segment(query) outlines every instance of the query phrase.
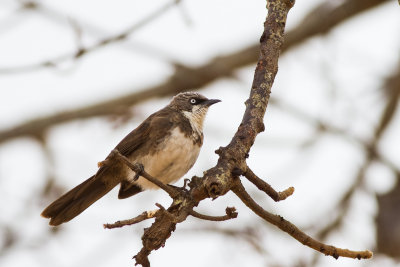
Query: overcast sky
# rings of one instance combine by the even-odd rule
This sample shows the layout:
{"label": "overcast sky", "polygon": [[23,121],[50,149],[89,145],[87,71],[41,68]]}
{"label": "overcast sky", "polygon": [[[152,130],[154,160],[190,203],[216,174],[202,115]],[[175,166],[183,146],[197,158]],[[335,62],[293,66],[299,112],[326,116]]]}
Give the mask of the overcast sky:
{"label": "overcast sky", "polygon": [[[169,2],[163,1],[40,1],[40,10],[20,10],[20,1],[0,0],[0,131],[32,119],[106,100],[161,83],[173,73],[173,62],[195,67],[205,63],[216,56],[231,53],[258,41],[261,35],[266,14],[265,1],[199,1],[187,0],[167,10],[133,33],[124,41],[107,46],[76,60],[65,60],[54,68],[30,68],[31,64],[74,54],[79,44],[87,46],[134,25]],[[104,230],[102,224],[136,216],[145,210],[154,210],[156,201],[168,207],[170,200],[162,191],[146,192],[126,200],[117,200],[117,188],[71,222],[62,226],[59,233],[52,235],[46,221],[38,215],[51,200],[42,198],[41,194],[48,175],[54,175],[58,184],[66,191],[91,176],[97,170],[97,165],[121,139],[149,115],[167,104],[171,98],[163,98],[142,103],[132,109],[134,116],[122,125],[111,119],[97,118],[75,121],[53,127],[47,132],[45,150],[40,143],[30,138],[19,138],[0,144],[0,235],[6,236],[9,225],[18,238],[17,244],[0,255],[0,266],[132,266],[135,262],[130,258],[140,250],[142,229],[149,226],[150,221],[116,230]],[[311,39],[281,57],[278,72],[272,92],[272,98],[288,104],[311,116],[328,122],[363,140],[369,140],[383,108],[382,80],[398,65],[400,46],[400,13],[396,0],[345,22],[326,35]],[[247,162],[254,171],[279,191],[294,185],[295,194],[281,203],[275,203],[249,184],[245,183],[257,201],[270,211],[280,214],[312,235],[313,227],[335,213],[336,202],[353,182],[355,174],[364,160],[364,149],[358,145],[334,134],[315,136],[315,125],[306,122],[271,104],[265,116],[266,131],[259,135]],[[315,256],[316,252],[263,222],[231,194],[215,200],[202,202],[198,210],[208,214],[223,215],[226,206],[236,206],[240,218],[228,222],[210,223],[190,219],[179,225],[164,247],[150,255],[151,266],[189,266],[228,266],[294,266]],[[205,122],[205,141],[198,161],[185,177],[198,175],[216,164],[217,156],[213,150],[229,143],[241,120],[255,67],[251,65],[237,71],[233,77],[218,80],[200,91],[206,96],[223,100],[211,107]],[[389,191],[395,180],[393,175],[384,165],[376,163],[368,169],[363,190],[358,191],[352,202],[351,214],[347,217],[341,229],[328,238],[330,244],[357,250],[372,249],[375,243],[374,214],[378,212],[373,193]],[[400,167],[400,118],[398,112],[395,121],[387,131],[379,147],[389,159]],[[212,227],[240,229],[255,227],[265,252],[257,252],[247,242],[202,229]],[[287,29],[292,29],[319,1],[298,1],[289,14]],[[321,255],[317,266],[374,266],[368,262],[343,259],[336,260]],[[378,257],[380,266],[396,266],[390,260]],[[302,143],[315,139],[315,143],[302,149]],[[0,249],[7,239],[0,240]]]}

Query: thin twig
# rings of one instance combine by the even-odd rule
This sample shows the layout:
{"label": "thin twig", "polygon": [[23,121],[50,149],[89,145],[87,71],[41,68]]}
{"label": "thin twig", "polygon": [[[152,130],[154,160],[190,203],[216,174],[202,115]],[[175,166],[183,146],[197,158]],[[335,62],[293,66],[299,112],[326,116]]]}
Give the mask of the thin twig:
{"label": "thin twig", "polygon": [[125,30],[119,33],[103,39],[92,45],[84,47],[79,47],[77,51],[73,53],[69,53],[39,62],[27,65],[12,67],[4,68],[0,68],[0,74],[16,73],[23,72],[39,70],[39,69],[47,67],[52,67],[56,66],[61,63],[68,60],[76,60],[82,58],[83,56],[93,52],[110,44],[124,40],[130,35],[134,32],[138,30],[154,20],[164,13],[172,7],[176,5],[181,1],[177,0],[173,0],[161,6],[156,10]]}
{"label": "thin twig", "polygon": [[294,193],[294,187],[290,187],[283,191],[279,192],[277,191],[270,185],[262,179],[255,175],[253,171],[248,167],[243,175],[251,182],[255,185],[256,185],[259,190],[263,191],[275,201],[277,202],[285,199],[290,196]]}
{"label": "thin twig", "polygon": [[226,215],[220,216],[213,216],[201,214],[193,210],[192,210],[188,213],[194,217],[205,220],[214,221],[223,221],[235,218],[237,218],[238,214],[236,211],[237,210],[233,207],[227,207],[226,210]]}
{"label": "thin twig", "polygon": [[362,251],[353,251],[351,250],[338,248],[333,246],[322,243],[312,238],[303,232],[293,224],[280,216],[269,213],[256,203],[246,191],[238,178],[236,186],[232,188],[232,191],[241,199],[243,203],[259,216],[268,222],[276,226],[297,240],[301,243],[309,247],[326,255],[332,256],[336,259],[340,257],[345,257],[357,259],[368,259],[372,257],[372,252],[368,250]]}
{"label": "thin twig", "polygon": [[114,223],[109,224],[105,224],[102,226],[106,229],[120,228],[121,227],[138,223],[148,219],[154,218],[159,210],[158,209],[156,210],[150,211],[146,211],[136,217],[126,220],[121,220]]}

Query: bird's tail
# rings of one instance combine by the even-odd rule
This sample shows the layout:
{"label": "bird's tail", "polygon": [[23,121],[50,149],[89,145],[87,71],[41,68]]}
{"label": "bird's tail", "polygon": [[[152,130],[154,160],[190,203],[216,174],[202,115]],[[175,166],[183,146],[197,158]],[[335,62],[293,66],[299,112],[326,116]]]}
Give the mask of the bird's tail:
{"label": "bird's tail", "polygon": [[56,226],[69,221],[78,215],[103,196],[116,186],[119,182],[115,180],[115,185],[105,184],[101,178],[94,175],[62,196],[47,207],[41,214],[44,218],[50,218],[50,225]]}

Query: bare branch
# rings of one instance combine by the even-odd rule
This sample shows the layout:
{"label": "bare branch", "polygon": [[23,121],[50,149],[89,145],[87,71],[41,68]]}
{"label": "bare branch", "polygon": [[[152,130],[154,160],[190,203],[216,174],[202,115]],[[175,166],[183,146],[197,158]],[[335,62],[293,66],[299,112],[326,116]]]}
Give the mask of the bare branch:
{"label": "bare branch", "polygon": [[191,215],[194,217],[205,220],[214,221],[223,221],[235,218],[237,218],[238,214],[236,211],[237,210],[233,207],[227,207],[226,210],[226,215],[222,216],[213,216],[201,214],[193,210],[190,211],[190,215]]}
{"label": "bare branch", "polygon": [[[175,228],[176,224],[185,220],[188,215],[215,221],[228,219],[236,217],[237,213],[233,210],[229,210],[225,216],[210,216],[197,213],[192,209],[204,198],[216,198],[231,190],[235,192],[249,208],[261,217],[282,229],[304,244],[333,257],[369,258],[373,254],[368,251],[351,251],[326,245],[313,239],[301,231],[295,226],[281,217],[269,213],[263,209],[250,197],[234,174],[235,169],[246,169],[245,176],[261,190],[267,193],[276,201],[285,199],[295,191],[291,187],[282,192],[277,192],[267,183],[257,176],[247,167],[245,161],[258,133],[264,130],[263,119],[268,102],[271,88],[277,69],[277,61],[283,40],[282,36],[288,10],[293,3],[286,1],[286,8],[282,8],[282,1],[269,1],[274,8],[270,8],[271,19],[265,22],[265,31],[261,39],[261,52],[254,79],[252,90],[249,98],[246,102],[246,112],[237,133],[228,146],[219,150],[220,157],[217,166],[207,171],[202,182],[193,177],[191,184],[190,192],[169,187],[147,173],[137,165],[130,163],[128,159],[117,152],[114,156],[123,161],[133,170],[142,176],[165,190],[175,200],[168,210],[159,205],[159,210],[145,212],[138,216],[129,220],[119,221],[113,224],[105,224],[104,227],[109,229],[140,222],[150,218],[157,218],[152,226],[144,231],[143,239],[143,248],[136,257],[137,263],[149,267],[148,256],[150,252],[163,246]],[[235,64],[220,67],[222,60],[229,57],[216,58],[210,62],[212,69],[207,64],[199,68],[192,68],[176,65],[176,73],[163,85],[151,88],[150,92],[145,91],[138,93],[132,99],[119,98],[117,105],[108,101],[91,106],[92,109],[80,109],[75,114],[67,112],[54,116],[57,120],[41,123],[43,120],[28,122],[28,128],[14,128],[8,136],[6,131],[0,133],[0,142],[12,137],[26,135],[41,136],[47,128],[58,123],[82,117],[82,110],[85,118],[95,116],[124,113],[131,104],[140,102],[144,99],[135,99],[139,95],[145,95],[149,98],[161,95],[167,95],[192,88],[184,85],[205,84],[222,76],[231,75],[234,69],[239,67],[253,57],[255,49],[248,51],[249,57],[242,59],[232,59]],[[357,0],[341,1],[336,13],[326,5],[324,9],[318,10],[320,14],[332,14],[337,16],[323,15],[320,19],[324,22],[322,29],[314,31],[306,26],[315,27],[319,26],[313,16],[307,17],[310,21],[301,25],[309,31],[301,31],[292,38],[297,41],[319,33],[325,32],[351,14],[385,2],[365,0],[363,9],[358,6],[363,1]],[[99,42],[98,48],[128,37],[122,34],[114,36],[114,40]],[[83,46],[71,59],[77,59],[89,53]],[[387,117],[377,129],[382,132],[392,117]],[[386,111],[386,115],[391,115],[397,106],[397,102]],[[377,152],[375,146],[370,146],[370,152],[373,158]],[[288,41],[282,48],[289,47],[292,41],[288,34]]]}
{"label": "bare branch", "polygon": [[312,238],[303,232],[290,222],[286,220],[282,217],[278,215],[274,215],[270,213],[265,210],[255,202],[247,192],[239,180],[236,181],[236,186],[232,188],[232,191],[241,199],[243,203],[259,216],[268,222],[276,226],[282,230],[290,235],[304,245],[309,247],[326,255],[332,256],[336,259],[340,257],[345,257],[357,259],[367,259],[372,257],[372,252],[367,250],[363,251],[354,251],[346,249],[336,248],[336,247],[324,244]]}
{"label": "bare branch", "polygon": [[216,166],[205,172],[203,178],[193,177],[189,185],[191,190],[187,191],[181,188],[175,189],[178,194],[173,197],[173,202],[169,208],[164,212],[160,212],[155,221],[149,228],[146,228],[142,237],[143,247],[135,257],[136,263],[146,267],[150,265],[148,257],[151,252],[163,246],[172,233],[176,229],[176,224],[184,221],[192,213],[193,209],[202,200],[206,198],[215,198],[224,194],[230,190],[238,176],[232,175],[234,169],[242,169],[245,164],[246,156],[254,142],[256,135],[263,130],[263,118],[268,101],[271,87],[277,71],[277,67],[278,59],[283,40],[284,27],[286,23],[286,17],[294,2],[289,0],[276,1],[268,1],[268,15],[264,27],[264,32],[261,39],[261,49],[259,61],[255,73],[254,80],[249,99],[246,102],[246,110],[240,127],[230,143],[227,147],[218,149],[220,157]]}
{"label": "bare branch", "polygon": [[158,209],[156,210],[150,211],[146,211],[136,217],[131,219],[118,221],[114,223],[110,224],[105,224],[102,226],[106,229],[120,228],[121,227],[138,223],[148,219],[154,218],[159,210]]}
{"label": "bare branch", "polygon": [[253,171],[248,167],[243,175],[251,182],[255,185],[256,185],[259,190],[263,191],[275,201],[277,202],[285,199],[290,196],[294,193],[294,187],[290,187],[285,190],[281,192],[276,191],[273,187],[253,173]]}
{"label": "bare branch", "polygon": [[[193,177],[189,185],[190,191],[183,188],[174,188],[164,184],[144,171],[143,167],[133,164],[116,150],[112,152],[109,158],[100,164],[108,164],[110,160],[118,159],[122,161],[136,173],[152,182],[167,192],[173,198],[173,202],[168,209],[161,208],[150,215],[146,212],[128,221],[136,223],[152,217],[156,219],[150,227],[145,229],[142,239],[143,247],[135,257],[136,263],[145,266],[150,266],[148,258],[151,252],[162,247],[175,229],[177,224],[183,222],[190,215],[203,219],[212,220],[219,220],[232,218],[238,214],[232,209],[227,209],[227,216],[209,216],[197,213],[193,210],[204,198],[216,198],[225,194],[231,190],[254,212],[265,220],[277,226],[282,230],[288,233],[302,243],[325,254],[337,258],[341,256],[361,259],[372,257],[372,253],[368,251],[351,251],[326,245],[313,239],[301,231],[295,226],[281,217],[267,212],[255,202],[245,190],[237,176],[236,170],[246,170],[246,177],[262,190],[268,193],[278,200],[283,199],[292,194],[294,189],[290,188],[280,193],[273,190],[271,186],[258,177],[247,167],[246,160],[258,134],[264,130],[263,120],[271,93],[271,89],[278,69],[278,60],[283,44],[283,38],[287,15],[295,0],[272,0],[268,2],[268,15],[264,24],[264,31],[260,41],[260,53],[249,98],[246,102],[246,109],[241,123],[236,133],[228,145],[218,149],[219,159],[217,165],[205,172],[203,178]],[[229,75],[234,68],[222,67],[218,64],[212,69],[203,69],[202,71],[207,74],[205,79],[197,77],[198,73],[191,72],[187,69],[180,67],[179,75],[186,74],[194,74],[193,78],[187,75],[180,77],[175,73],[174,82],[180,85],[184,84],[183,80],[189,80],[194,84],[204,84],[217,78],[222,74]],[[124,99],[122,106],[126,108],[130,102]],[[126,221],[114,224],[120,226],[125,225]],[[182,88],[178,87],[170,90],[175,92]],[[221,57],[217,63],[221,64]]]}
{"label": "bare branch", "polygon": [[[372,257],[372,253],[368,251],[352,251],[326,245],[313,239],[301,231],[295,226],[281,217],[269,213],[260,207],[247,193],[238,178],[237,170],[243,170],[247,166],[245,161],[258,133],[264,130],[263,119],[268,102],[271,88],[277,71],[277,63],[280,49],[282,45],[284,28],[287,14],[294,2],[289,1],[281,2],[277,0],[268,2],[268,16],[265,23],[264,33],[261,38],[260,56],[255,73],[250,97],[246,102],[246,108],[241,125],[229,145],[218,149],[219,159],[217,165],[204,173],[204,178],[193,177],[189,185],[190,187],[189,195],[183,193],[175,198],[173,203],[168,210],[170,217],[162,220],[159,216],[151,227],[146,229],[143,238],[143,248],[135,257],[136,263],[145,266],[149,266],[148,256],[152,250],[159,248],[167,240],[158,238],[156,243],[153,239],[156,233],[168,238],[178,222],[185,220],[188,215],[193,213],[193,209],[203,198],[216,198],[232,190],[251,209],[258,215],[291,235],[300,242],[327,255],[337,258],[340,256],[360,259]],[[177,216],[178,220],[174,220],[172,216]],[[159,230],[162,225],[165,230]]]}

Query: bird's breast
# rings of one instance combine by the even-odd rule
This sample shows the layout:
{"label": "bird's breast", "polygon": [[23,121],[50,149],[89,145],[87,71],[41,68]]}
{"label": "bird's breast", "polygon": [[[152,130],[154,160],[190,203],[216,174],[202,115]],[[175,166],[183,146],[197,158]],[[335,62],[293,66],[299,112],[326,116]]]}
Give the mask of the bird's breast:
{"label": "bird's breast", "polygon": [[[191,138],[188,137],[176,126],[164,140],[157,145],[153,152],[136,159],[136,161],[142,163],[146,172],[165,183],[173,183],[185,175],[194,164],[200,152],[201,144],[197,143]],[[155,189],[158,187],[145,179],[145,178],[141,177],[135,182],[144,189]],[[129,180],[133,180],[134,174],[133,172],[129,174]]]}

